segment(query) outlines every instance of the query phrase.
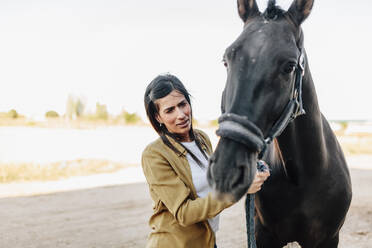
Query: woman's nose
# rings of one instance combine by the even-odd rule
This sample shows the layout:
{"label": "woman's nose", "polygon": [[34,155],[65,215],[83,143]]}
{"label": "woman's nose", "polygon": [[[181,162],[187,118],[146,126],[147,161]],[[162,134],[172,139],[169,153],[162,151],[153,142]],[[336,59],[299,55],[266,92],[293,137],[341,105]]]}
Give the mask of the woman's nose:
{"label": "woman's nose", "polygon": [[186,115],[183,110],[178,108],[177,111],[177,118],[182,119],[186,117]]}

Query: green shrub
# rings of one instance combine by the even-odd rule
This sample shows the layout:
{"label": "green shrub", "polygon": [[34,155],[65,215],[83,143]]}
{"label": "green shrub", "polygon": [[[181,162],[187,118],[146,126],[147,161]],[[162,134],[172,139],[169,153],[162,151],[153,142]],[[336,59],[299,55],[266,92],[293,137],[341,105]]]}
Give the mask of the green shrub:
{"label": "green shrub", "polygon": [[59,115],[56,111],[50,110],[52,111],[47,111],[45,115],[46,118],[55,118],[59,117]]}
{"label": "green shrub", "polygon": [[67,100],[66,107],[66,115],[69,119],[73,119],[84,116],[83,115],[85,110],[85,104],[83,100],[81,98],[72,96],[73,95],[69,95]]}
{"label": "green shrub", "polygon": [[11,109],[8,113],[8,117],[15,119],[19,117],[19,115],[15,109]]}
{"label": "green shrub", "polygon": [[124,110],[122,113],[122,117],[123,117],[126,124],[135,124],[141,121],[141,118],[135,113],[130,113]]}
{"label": "green shrub", "polygon": [[96,105],[96,118],[99,119],[107,120],[109,116],[107,109],[107,106],[103,104],[101,104],[97,102]]}
{"label": "green shrub", "polygon": [[341,125],[341,128],[344,132],[348,127],[348,122],[346,121],[342,121],[338,123]]}

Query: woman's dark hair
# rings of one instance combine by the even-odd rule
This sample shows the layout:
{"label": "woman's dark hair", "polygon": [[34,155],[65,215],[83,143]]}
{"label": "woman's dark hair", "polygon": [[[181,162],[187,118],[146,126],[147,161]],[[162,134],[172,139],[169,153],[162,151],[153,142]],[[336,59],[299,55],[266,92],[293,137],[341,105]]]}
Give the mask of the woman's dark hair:
{"label": "woman's dark hair", "polygon": [[[164,97],[171,93],[174,89],[175,90],[184,95],[185,98],[191,107],[190,95],[186,89],[183,84],[176,76],[169,74],[162,74],[153,79],[147,87],[145,92],[144,99],[144,103],[146,111],[147,116],[151,124],[155,130],[159,135],[164,143],[177,154],[180,155],[181,153],[177,148],[172,145],[167,136],[171,137],[185,149],[197,163],[200,167],[202,165],[201,161],[188,149],[181,143],[181,139],[180,135],[173,133],[169,132],[165,126],[160,124],[156,119],[156,115],[160,113],[157,105],[155,101]],[[204,141],[194,133],[193,128],[191,123],[191,127],[189,133],[191,139],[195,141],[198,147],[206,159],[208,159],[205,153],[201,147],[202,142],[205,145]],[[191,115],[192,117],[192,110]]]}

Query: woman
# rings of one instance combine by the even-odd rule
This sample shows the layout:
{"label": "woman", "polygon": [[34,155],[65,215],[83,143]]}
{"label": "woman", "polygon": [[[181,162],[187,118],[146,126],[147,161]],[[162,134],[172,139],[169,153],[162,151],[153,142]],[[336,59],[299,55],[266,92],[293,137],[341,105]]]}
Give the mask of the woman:
{"label": "woman", "polygon": [[[142,155],[142,166],[148,184],[151,197],[154,203],[153,210],[149,223],[152,230],[149,236],[147,247],[163,248],[167,247],[178,248],[215,248],[215,233],[218,229],[219,219],[219,213],[224,209],[232,205],[232,202],[216,200],[211,193],[211,189],[208,184],[206,174],[208,163],[208,158],[212,153],[212,147],[208,136],[202,131],[192,129],[192,113],[189,94],[179,79],[171,74],[157,76],[148,86],[145,93],[144,101],[147,115],[155,131],[159,134],[160,138],[147,146]],[[256,193],[268,176],[270,172],[258,173],[247,193]]]}

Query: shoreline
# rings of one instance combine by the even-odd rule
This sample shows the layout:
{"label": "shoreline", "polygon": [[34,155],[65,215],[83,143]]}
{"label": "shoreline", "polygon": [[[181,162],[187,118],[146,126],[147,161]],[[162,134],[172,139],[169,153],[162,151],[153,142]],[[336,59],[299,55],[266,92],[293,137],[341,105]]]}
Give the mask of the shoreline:
{"label": "shoreline", "polygon": [[[54,181],[41,181],[19,182],[8,183],[0,184],[0,198],[21,197],[32,196],[62,192],[72,191],[76,190],[110,186],[121,185],[136,183],[143,183],[147,181],[144,176],[140,165],[136,165],[111,173],[106,173],[84,176],[77,176]],[[372,155],[357,155],[353,156],[347,156],[346,159],[350,170],[372,170]]]}

